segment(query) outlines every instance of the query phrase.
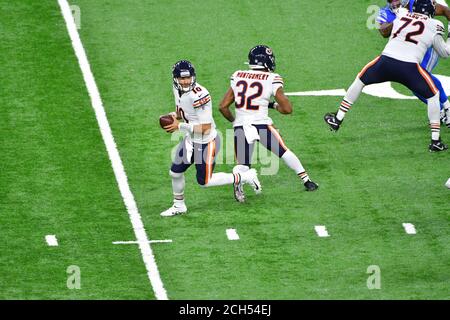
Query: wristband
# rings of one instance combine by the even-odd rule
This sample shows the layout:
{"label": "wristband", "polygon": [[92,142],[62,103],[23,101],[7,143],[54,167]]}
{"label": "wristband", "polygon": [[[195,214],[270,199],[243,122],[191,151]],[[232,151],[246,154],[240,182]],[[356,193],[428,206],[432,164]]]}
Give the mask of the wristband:
{"label": "wristband", "polygon": [[277,110],[278,104],[279,103],[274,102],[270,102],[268,106],[269,109],[273,109]]}

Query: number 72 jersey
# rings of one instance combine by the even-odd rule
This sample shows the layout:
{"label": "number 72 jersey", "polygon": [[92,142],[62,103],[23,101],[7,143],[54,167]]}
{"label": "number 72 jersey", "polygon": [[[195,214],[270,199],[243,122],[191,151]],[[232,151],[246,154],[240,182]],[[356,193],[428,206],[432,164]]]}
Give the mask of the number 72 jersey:
{"label": "number 72 jersey", "polygon": [[406,10],[400,10],[393,23],[393,27],[390,39],[382,54],[384,55],[401,61],[415,63],[421,63],[427,50],[433,46],[434,38],[437,36],[442,36],[444,32],[444,27],[442,23],[425,15],[416,13],[411,13]]}
{"label": "number 72 jersey", "polygon": [[279,88],[283,86],[283,80],[279,74],[257,70],[237,70],[231,77],[230,85],[234,93],[236,118],[233,124],[234,127],[246,124],[264,124],[271,125],[272,121],[268,114],[268,106],[271,99]]}

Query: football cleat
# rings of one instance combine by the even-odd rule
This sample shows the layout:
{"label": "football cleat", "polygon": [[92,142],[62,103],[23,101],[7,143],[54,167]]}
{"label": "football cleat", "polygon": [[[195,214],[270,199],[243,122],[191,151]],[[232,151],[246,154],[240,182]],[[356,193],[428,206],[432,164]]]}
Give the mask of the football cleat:
{"label": "football cleat", "polygon": [[330,128],[331,131],[338,131],[342,122],[342,120],[338,120],[336,116],[336,113],[328,113],[324,116],[324,120]]}
{"label": "football cleat", "polygon": [[160,214],[163,217],[170,217],[183,214],[187,212],[187,208],[185,204],[174,204],[173,206],[168,209],[164,211]]}
{"label": "football cleat", "polygon": [[233,184],[234,190],[234,196],[236,200],[237,201],[241,203],[245,202],[245,194],[244,194],[242,181],[236,184],[236,183]]}
{"label": "football cleat", "polygon": [[305,182],[304,185],[307,191],[314,191],[318,189],[319,187],[319,185],[314,182],[310,180],[309,180]]}
{"label": "football cleat", "polygon": [[257,176],[257,173],[255,169],[251,169],[246,172],[241,174],[243,181],[251,186],[256,194],[261,194],[262,192],[262,187],[260,182]]}
{"label": "football cleat", "polygon": [[437,152],[444,151],[448,149],[448,145],[445,144],[441,142],[440,138],[439,140],[432,140],[430,145],[429,146],[429,151],[432,152]]}

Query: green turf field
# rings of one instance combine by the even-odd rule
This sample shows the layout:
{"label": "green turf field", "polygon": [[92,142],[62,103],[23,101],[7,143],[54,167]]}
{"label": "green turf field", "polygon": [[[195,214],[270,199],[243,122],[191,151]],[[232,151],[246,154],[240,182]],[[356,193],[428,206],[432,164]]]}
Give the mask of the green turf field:
{"label": "green turf field", "polygon": [[[171,206],[170,153],[177,142],[158,127],[159,116],[173,110],[171,67],[178,59],[190,59],[197,68],[197,80],[211,92],[217,127],[223,132],[231,127],[218,111],[218,104],[229,85],[229,75],[243,67],[250,47],[262,43],[272,46],[277,57],[277,72],[284,76],[286,92],[337,89],[346,89],[363,66],[380,53],[387,41],[366,26],[368,5],[385,3],[381,0],[337,1],[264,1],[256,7],[255,1],[73,0],[81,11],[80,35],[99,88],[113,134],[149,238],[153,240],[170,239],[174,242],[151,244],[168,299],[450,299],[450,191],[443,186],[450,175],[450,153],[430,154],[426,107],[418,101],[379,98],[363,94],[348,115],[338,134],[331,133],[321,119],[326,112],[337,110],[341,97],[291,97],[295,111],[291,116],[270,113],[290,149],[297,153],[314,181],[320,183],[319,191],[307,194],[298,179],[282,162],[277,175],[260,175],[265,193],[257,197],[248,190],[246,204],[235,202],[231,187],[203,189],[197,185],[193,168],[186,175],[188,215],[171,218],[160,218],[159,213]],[[0,97],[0,299],[156,299],[137,245],[113,245],[112,241],[133,241],[136,237],[120,193],[74,51],[57,0],[0,1],[2,87]],[[368,290],[368,266],[377,265],[381,271],[381,289]],[[77,265],[81,272],[81,289],[67,288],[68,266]],[[450,76],[450,63],[442,60],[434,73]],[[224,233],[227,228],[236,228],[241,240],[229,241]],[[318,237],[313,227],[324,224],[331,235],[327,238]],[[60,246],[50,248],[43,237],[56,234]],[[407,235],[401,223],[414,223],[418,234]],[[233,163],[216,165],[216,171],[232,171]],[[450,143],[450,130],[442,126],[442,140]],[[393,86],[406,95],[409,91]]]}

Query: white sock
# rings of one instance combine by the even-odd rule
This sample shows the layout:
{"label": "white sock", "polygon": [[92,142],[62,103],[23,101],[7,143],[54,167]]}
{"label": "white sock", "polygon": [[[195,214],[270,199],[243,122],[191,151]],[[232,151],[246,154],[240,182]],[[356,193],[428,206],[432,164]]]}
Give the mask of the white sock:
{"label": "white sock", "polygon": [[183,199],[179,200],[180,199],[174,199],[174,206],[177,207],[181,207],[186,206],[184,200],[184,196]]}
{"label": "white sock", "polygon": [[351,107],[356,101],[359,97],[362,91],[365,86],[363,82],[361,81],[359,77],[357,77],[347,91],[347,92],[341,104],[337,114],[337,118],[338,120],[342,120],[345,116],[345,114],[349,111]]}
{"label": "white sock", "polygon": [[213,173],[207,184],[202,187],[211,187],[224,185],[233,184],[237,178],[237,173],[236,175],[232,173],[224,173],[221,172],[217,173]]}
{"label": "white sock", "polygon": [[439,140],[440,136],[440,110],[439,93],[436,94],[436,95],[428,99],[428,115],[430,123],[431,132],[432,140]]}
{"label": "white sock", "polygon": [[288,150],[289,151],[286,151],[282,157],[282,158],[288,167],[295,171],[298,176],[305,182],[309,180],[309,177],[301,163],[299,159],[292,151]]}
{"label": "white sock", "polygon": [[251,169],[247,166],[243,165],[237,165],[233,168],[233,172],[234,174],[246,172],[247,171]]}
{"label": "white sock", "polygon": [[184,205],[184,196],[185,180],[184,173],[177,173],[170,171],[169,173],[172,179],[172,186],[174,198],[174,203],[176,206],[180,205]]}

